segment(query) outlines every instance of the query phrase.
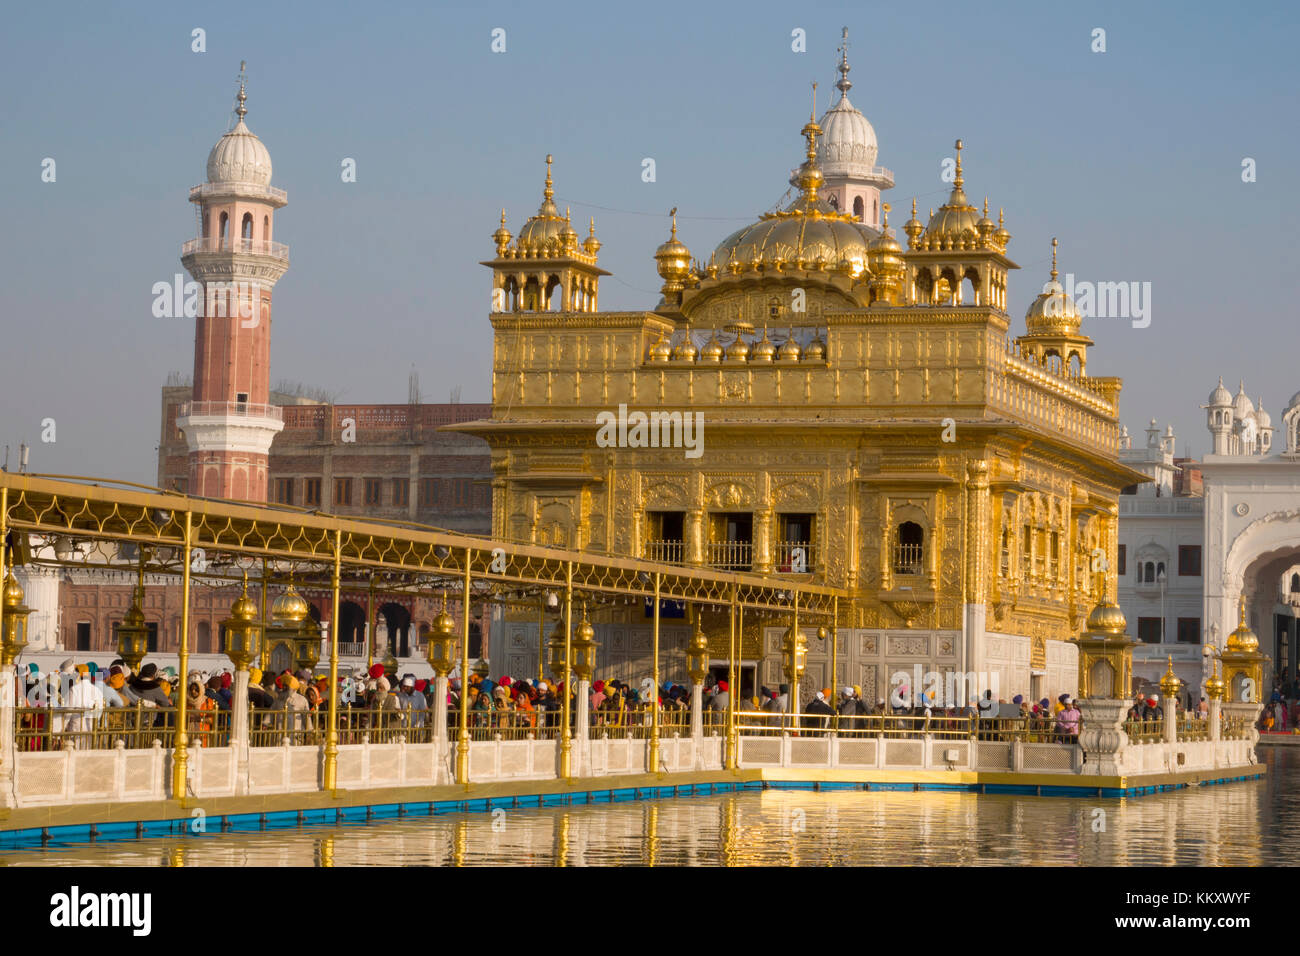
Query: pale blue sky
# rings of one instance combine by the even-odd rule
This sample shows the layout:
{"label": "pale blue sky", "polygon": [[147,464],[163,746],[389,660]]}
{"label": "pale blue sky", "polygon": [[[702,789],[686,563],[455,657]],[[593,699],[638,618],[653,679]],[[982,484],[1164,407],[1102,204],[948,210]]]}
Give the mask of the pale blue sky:
{"label": "pale blue sky", "polygon": [[[1297,132],[1296,7],[1263,3],[1242,12],[1222,3],[632,4],[223,4],[30,4],[8,9],[0,53],[5,105],[0,114],[0,256],[5,264],[0,444],[32,443],[31,469],[154,481],[160,388],[169,370],[192,369],[192,321],[153,318],[151,286],[180,272],[179,247],[197,231],[187,189],[203,180],[206,155],[229,122],[240,58],[249,60],[249,127],[266,142],[290,204],[277,215],[276,238],[290,244],[292,267],[276,288],[271,376],[332,389],[346,402],[403,402],[412,361],[427,400],[440,401],[458,384],[464,401],[490,400],[490,276],[482,266],[503,204],[513,231],[539,204],[546,152],[554,153],[557,200],[582,224],[594,213],[603,247],[602,309],[652,308],[658,296],[652,253],[667,232],[663,212],[678,205],[681,237],[698,256],[780,197],[799,159],[811,79],[819,80],[819,110],[830,102],[840,26],[850,27],[853,100],[877,129],[880,163],[895,171],[895,223],[915,193],[924,208],[942,202],[941,162],[963,138],[968,194],[1007,208],[1014,330],[1046,277],[1052,235],[1061,238],[1061,268],[1084,280],[1152,282],[1152,326],[1141,331],[1113,318],[1084,325],[1096,342],[1089,371],[1123,376],[1122,418],[1136,434],[1150,416],[1175,423],[1182,449],[1203,455],[1208,443],[1199,406],[1221,373],[1234,389],[1240,376],[1275,416],[1299,384],[1294,310]],[[40,444],[41,418],[57,420],[57,443]],[[342,158],[357,159],[358,182],[341,183]],[[507,30],[507,53],[490,52],[492,28]],[[1107,53],[1090,52],[1092,28],[1107,30]],[[40,182],[42,158],[57,160],[57,183]],[[1241,182],[1242,157],[1257,160],[1258,182]],[[190,52],[192,28],[206,29],[207,53]],[[657,183],[641,182],[641,159],[656,158]],[[791,52],[792,28],[807,30],[807,53]]]}

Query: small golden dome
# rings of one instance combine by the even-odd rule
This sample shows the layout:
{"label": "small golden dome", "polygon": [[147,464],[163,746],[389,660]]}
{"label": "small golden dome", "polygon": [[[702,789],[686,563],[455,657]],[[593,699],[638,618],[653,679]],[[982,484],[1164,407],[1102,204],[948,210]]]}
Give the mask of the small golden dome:
{"label": "small golden dome", "polygon": [[665,279],[684,279],[690,272],[690,252],[687,246],[677,238],[674,208],[670,237],[656,249],[654,256],[660,276]]}
{"label": "small golden dome", "polygon": [[249,597],[247,591],[247,577],[245,576],[241,593],[231,607],[231,619],[240,622],[256,621],[260,614],[257,606]]}
{"label": "small golden dome", "polygon": [[649,351],[649,361],[657,363],[664,363],[669,361],[672,355],[672,348],[665,335],[661,334],[660,338],[651,347]]}
{"label": "small golden dome", "polygon": [[1049,281],[1027,310],[1026,325],[1029,334],[1078,335],[1081,317],[1074,303],[1057,280],[1058,273],[1056,265],[1057,240],[1053,238],[1052,266]]}
{"label": "small golden dome", "polygon": [[723,348],[717,338],[716,329],[700,351],[699,356],[699,361],[715,363],[720,362],[724,352]]}
{"label": "small golden dome", "polygon": [[589,234],[583,243],[583,247],[587,254],[594,258],[601,247],[601,243],[596,237],[594,231],[594,216],[589,219]]}
{"label": "small golden dome", "polygon": [[572,230],[565,218],[561,217],[553,200],[554,193],[551,172],[553,158],[549,153],[546,158],[547,172],[544,190],[544,199],[535,216],[529,218],[521,228],[516,246],[525,255],[556,254],[562,247],[565,239],[564,234],[566,228]]}
{"label": "small golden dome", "polygon": [[498,256],[503,255],[511,240],[512,235],[506,226],[506,210],[502,208],[499,228],[491,235],[497,248]]}
{"label": "small golden dome", "polygon": [[802,360],[810,362],[821,362],[825,361],[826,350],[818,332],[803,352]]}
{"label": "small golden dome", "polygon": [[748,359],[750,352],[750,346],[744,340],[741,334],[737,333],[736,339],[726,350],[726,356],[728,361],[739,362],[743,362]]}
{"label": "small golden dome", "polygon": [[25,597],[25,593],[14,575],[11,566],[8,570],[4,583],[2,600],[4,609],[16,609],[22,607]]}
{"label": "small golden dome", "polygon": [[593,641],[595,636],[594,628],[588,620],[584,612],[582,620],[575,626],[574,641]]}
{"label": "small golden dome", "polygon": [[916,248],[919,238],[924,230],[923,226],[919,221],[917,217],[917,200],[914,196],[912,200],[912,207],[911,218],[905,223],[903,228],[905,233],[909,238],[909,242],[912,248]]}
{"label": "small golden dome", "polygon": [[291,581],[286,591],[273,602],[270,615],[279,622],[301,622],[310,615],[309,605],[296,589]]}
{"label": "small golden dome", "polygon": [[447,601],[445,591],[443,597],[442,607],[439,614],[435,617],[432,623],[431,629],[434,635],[444,637],[452,636],[455,632],[455,621],[447,612],[446,605]]}
{"label": "small golden dome", "polygon": [[1127,624],[1126,619],[1121,608],[1110,601],[1107,597],[1103,597],[1090,613],[1087,620],[1087,630],[1091,633],[1118,636],[1126,632]]}
{"label": "small golden dome", "polygon": [[762,336],[754,345],[750,351],[749,361],[758,362],[771,363],[777,351],[775,344],[769,339],[766,326],[764,326]]}
{"label": "small golden dome", "polygon": [[780,347],[778,351],[779,360],[793,362],[799,361],[802,351],[794,336],[793,329],[791,328],[785,341]]}
{"label": "small golden dome", "polygon": [[672,351],[672,359],[675,361],[690,362],[695,362],[697,357],[698,351],[692,341],[688,330],[682,340]]}
{"label": "small golden dome", "polygon": [[1256,652],[1259,645],[1258,638],[1247,622],[1246,603],[1246,598],[1243,593],[1239,603],[1239,625],[1228,637],[1226,643],[1226,650],[1230,652]]}
{"label": "small golden dome", "polygon": [[948,201],[941,206],[937,214],[932,214],[929,222],[915,247],[931,251],[955,249],[974,249],[979,247],[982,240],[993,233],[992,229],[982,234],[980,228],[981,220],[977,210],[969,202],[963,188],[964,183],[961,154],[962,146],[961,140],[957,140],[955,145],[956,151],[956,174]]}
{"label": "small golden dome", "polygon": [[994,234],[994,240],[998,245],[1004,253],[1011,237],[1010,232],[1005,228],[1004,219],[1004,210],[1000,209],[998,223],[998,227]]}

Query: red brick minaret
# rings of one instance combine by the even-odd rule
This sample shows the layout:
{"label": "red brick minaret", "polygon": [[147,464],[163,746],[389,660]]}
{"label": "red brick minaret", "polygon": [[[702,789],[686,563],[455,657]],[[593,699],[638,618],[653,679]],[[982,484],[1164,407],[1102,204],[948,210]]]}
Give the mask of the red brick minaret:
{"label": "red brick minaret", "polygon": [[246,95],[242,63],[236,125],[213,146],[207,161],[207,182],[190,190],[190,200],[200,207],[201,236],[184,244],[181,263],[203,288],[196,328],[192,401],[182,408],[176,424],[186,434],[189,450],[189,494],[259,501],[267,501],[267,457],[274,436],[284,427],[280,409],[269,404],[269,362],[272,288],[288,267],[288,246],[272,241],[274,211],[288,203],[285,191],[270,186],[272,167],[268,150],[244,123]]}

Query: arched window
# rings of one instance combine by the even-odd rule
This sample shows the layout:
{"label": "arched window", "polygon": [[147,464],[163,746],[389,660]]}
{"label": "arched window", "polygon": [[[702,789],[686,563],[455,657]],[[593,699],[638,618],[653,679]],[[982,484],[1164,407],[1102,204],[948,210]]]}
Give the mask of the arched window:
{"label": "arched window", "polygon": [[245,213],[241,223],[241,238],[245,240],[250,240],[254,238],[253,233],[253,218],[251,213]]}
{"label": "arched window", "polygon": [[860,196],[854,198],[853,207],[853,217],[862,222],[864,214],[864,203],[862,197]]}
{"label": "arched window", "polygon": [[1069,373],[1073,376],[1077,377],[1081,375],[1083,367],[1081,354],[1077,351],[1071,351],[1069,361]]}
{"label": "arched window", "polygon": [[219,225],[219,238],[224,241],[228,236],[229,215],[224,211],[221,215]]}
{"label": "arched window", "polygon": [[263,233],[263,240],[270,240],[270,223],[269,216],[264,216]]}
{"label": "arched window", "polygon": [[924,532],[920,525],[907,520],[898,526],[896,534],[894,569],[896,574],[922,574],[924,558]]}
{"label": "arched window", "polygon": [[209,239],[210,217],[209,213],[205,211],[203,215],[202,224],[202,236]]}
{"label": "arched window", "polygon": [[1142,566],[1142,572],[1140,576],[1140,583],[1154,583],[1155,577],[1155,567],[1153,562],[1147,561]]}
{"label": "arched window", "polygon": [[1158,579],[1165,576],[1165,565],[1163,562],[1159,562],[1156,567],[1156,579]]}
{"label": "arched window", "polygon": [[879,207],[878,200],[873,200],[873,223],[879,223]]}
{"label": "arched window", "polygon": [[212,653],[211,640],[211,627],[209,621],[200,621],[197,625],[197,632],[196,649],[198,653],[203,654]]}

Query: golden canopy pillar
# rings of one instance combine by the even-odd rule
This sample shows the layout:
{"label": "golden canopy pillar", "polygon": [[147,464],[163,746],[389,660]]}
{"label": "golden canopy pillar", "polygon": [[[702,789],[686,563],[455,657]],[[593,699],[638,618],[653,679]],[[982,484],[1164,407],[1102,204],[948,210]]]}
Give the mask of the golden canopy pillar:
{"label": "golden canopy pillar", "polygon": [[1231,702],[1257,704],[1262,701],[1263,683],[1263,665],[1268,659],[1259,649],[1259,640],[1247,622],[1246,597],[1243,592],[1239,602],[1239,626],[1228,636],[1225,647],[1220,657],[1223,663],[1226,699]]}

